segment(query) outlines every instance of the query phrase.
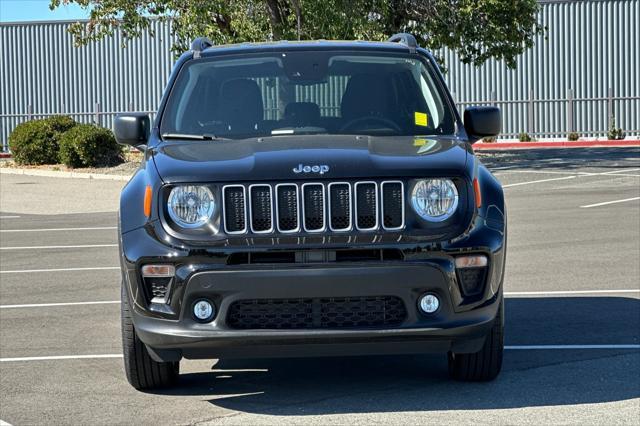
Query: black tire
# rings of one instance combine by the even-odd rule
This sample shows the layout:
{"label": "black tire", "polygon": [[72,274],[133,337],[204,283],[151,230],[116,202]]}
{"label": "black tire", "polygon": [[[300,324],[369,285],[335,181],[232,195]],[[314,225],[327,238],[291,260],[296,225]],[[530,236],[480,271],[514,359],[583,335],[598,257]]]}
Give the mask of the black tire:
{"label": "black tire", "polygon": [[496,378],[500,372],[502,364],[504,345],[504,300],[501,299],[500,304],[493,327],[487,336],[484,344],[481,350],[475,353],[458,354],[449,351],[448,358],[449,374],[453,379],[463,381],[490,381]]}
{"label": "black tire", "polygon": [[156,362],[150,356],[145,345],[138,337],[132,322],[128,296],[123,283],[121,294],[121,325],[123,349],[124,361],[124,366],[128,382],[135,388],[139,390],[149,390],[171,386],[176,383],[179,375],[179,362]]}

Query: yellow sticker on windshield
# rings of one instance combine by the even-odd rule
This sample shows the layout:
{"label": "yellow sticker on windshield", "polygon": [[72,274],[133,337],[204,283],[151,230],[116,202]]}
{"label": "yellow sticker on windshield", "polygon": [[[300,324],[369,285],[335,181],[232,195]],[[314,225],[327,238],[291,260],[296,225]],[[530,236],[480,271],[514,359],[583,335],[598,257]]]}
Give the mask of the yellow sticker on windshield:
{"label": "yellow sticker on windshield", "polygon": [[425,127],[428,126],[428,118],[426,113],[416,112],[414,113],[415,125],[417,126],[421,126]]}

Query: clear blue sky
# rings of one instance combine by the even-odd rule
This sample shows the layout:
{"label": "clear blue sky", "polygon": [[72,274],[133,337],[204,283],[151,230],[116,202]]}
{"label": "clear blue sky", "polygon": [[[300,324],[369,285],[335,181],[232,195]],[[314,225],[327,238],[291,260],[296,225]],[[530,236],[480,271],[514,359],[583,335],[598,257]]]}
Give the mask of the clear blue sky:
{"label": "clear blue sky", "polygon": [[88,17],[88,12],[84,10],[76,4],[72,4],[65,6],[60,6],[52,12],[49,8],[49,0],[0,0],[0,22],[32,21],[53,20],[70,20],[83,19]]}

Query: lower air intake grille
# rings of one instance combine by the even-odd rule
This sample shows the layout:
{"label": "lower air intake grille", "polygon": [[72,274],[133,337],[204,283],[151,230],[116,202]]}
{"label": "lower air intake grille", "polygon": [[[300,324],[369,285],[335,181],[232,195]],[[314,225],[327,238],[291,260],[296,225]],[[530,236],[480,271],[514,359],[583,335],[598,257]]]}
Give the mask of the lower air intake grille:
{"label": "lower air intake grille", "polygon": [[485,267],[478,267],[474,268],[461,268],[457,269],[458,278],[463,296],[475,296],[481,293],[484,289],[486,269]]}
{"label": "lower air intake grille", "polygon": [[406,319],[407,313],[403,302],[400,298],[392,296],[372,296],[364,297],[305,298],[293,299],[257,299],[236,301],[231,304],[227,316],[226,322],[229,327],[235,329],[330,329],[386,327],[399,326]]}

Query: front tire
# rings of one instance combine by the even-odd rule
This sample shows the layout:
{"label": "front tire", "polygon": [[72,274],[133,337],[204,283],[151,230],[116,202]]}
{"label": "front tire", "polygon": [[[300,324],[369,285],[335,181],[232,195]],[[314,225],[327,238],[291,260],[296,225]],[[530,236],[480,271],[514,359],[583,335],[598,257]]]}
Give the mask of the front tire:
{"label": "front tire", "polygon": [[177,382],[179,374],[179,362],[158,362],[153,360],[150,356],[145,345],[137,336],[131,317],[131,309],[129,304],[127,291],[123,282],[121,294],[121,325],[123,349],[125,371],[128,382],[137,390],[149,390],[172,386]]}
{"label": "front tire", "polygon": [[490,381],[496,378],[501,369],[504,349],[504,299],[501,298],[499,308],[491,330],[486,337],[485,342],[480,352],[464,354],[448,353],[448,358],[449,374],[453,379],[463,381]]}

